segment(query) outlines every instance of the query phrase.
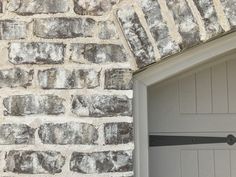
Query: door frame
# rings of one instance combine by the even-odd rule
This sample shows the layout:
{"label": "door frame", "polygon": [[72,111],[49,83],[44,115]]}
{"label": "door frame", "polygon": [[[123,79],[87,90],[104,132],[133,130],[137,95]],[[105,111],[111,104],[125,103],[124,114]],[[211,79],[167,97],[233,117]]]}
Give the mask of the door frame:
{"label": "door frame", "polygon": [[190,49],[179,54],[175,55],[156,63],[142,71],[134,74],[134,127],[135,134],[134,139],[135,144],[134,159],[134,169],[135,177],[149,177],[149,155],[148,149],[149,145],[148,140],[148,102],[147,98],[148,94],[147,88],[152,85],[174,76],[180,73],[210,61],[214,61],[217,57],[231,53],[235,53],[236,57],[236,32],[221,37],[209,42]]}

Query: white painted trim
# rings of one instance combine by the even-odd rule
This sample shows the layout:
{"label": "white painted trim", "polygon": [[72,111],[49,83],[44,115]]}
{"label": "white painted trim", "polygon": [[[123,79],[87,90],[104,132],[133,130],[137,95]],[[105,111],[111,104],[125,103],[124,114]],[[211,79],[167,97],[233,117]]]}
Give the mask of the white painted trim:
{"label": "white painted trim", "polygon": [[222,54],[227,53],[235,49],[236,51],[236,33],[233,33],[215,40],[188,50],[180,54],[178,54],[174,56],[169,57],[169,58],[164,60],[159,63],[155,64],[142,72],[135,74],[134,77],[137,81],[138,80],[142,81],[145,85],[149,86],[153,84],[161,81],[175,75],[188,69],[192,67],[194,67],[210,60],[211,59],[216,57]]}
{"label": "white painted trim", "polygon": [[137,80],[136,80],[134,84],[135,88],[134,87],[135,93],[134,97],[135,107],[135,113],[134,117],[135,117],[137,121],[134,121],[135,131],[135,176],[138,177],[147,177],[149,176],[148,171],[149,173],[148,156],[148,128],[147,101],[147,88],[141,81]]}
{"label": "white painted trim", "polygon": [[215,40],[188,50],[180,54],[171,57],[151,66],[147,69],[141,72],[134,75],[134,115],[135,137],[135,177],[149,177],[148,152],[148,123],[147,90],[148,86],[158,83],[162,81],[180,73],[189,69],[211,61],[216,58],[222,55],[222,58],[226,52],[228,56],[228,54],[236,52],[236,33],[232,33]]}

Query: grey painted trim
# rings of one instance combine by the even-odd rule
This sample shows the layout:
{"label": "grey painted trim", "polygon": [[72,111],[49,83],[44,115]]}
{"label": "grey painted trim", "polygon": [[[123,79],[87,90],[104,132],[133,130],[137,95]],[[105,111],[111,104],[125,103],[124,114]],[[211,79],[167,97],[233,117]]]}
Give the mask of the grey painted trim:
{"label": "grey painted trim", "polygon": [[134,75],[134,115],[135,137],[135,177],[149,177],[148,152],[148,119],[147,90],[148,86],[155,84],[189,69],[211,61],[224,54],[236,53],[236,33],[232,33],[228,35],[215,40],[199,46],[188,50],[180,54],[170,57],[166,59],[159,63],[155,64],[147,69],[141,72]]}

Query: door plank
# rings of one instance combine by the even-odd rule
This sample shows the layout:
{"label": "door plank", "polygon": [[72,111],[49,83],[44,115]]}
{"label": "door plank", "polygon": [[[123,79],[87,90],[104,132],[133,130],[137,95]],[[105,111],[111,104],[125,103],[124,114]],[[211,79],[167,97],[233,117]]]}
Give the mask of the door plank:
{"label": "door plank", "polygon": [[198,151],[199,167],[199,177],[214,177],[215,174],[214,173],[215,169],[214,171],[214,155],[213,150],[200,150]]}
{"label": "door plank", "polygon": [[181,165],[182,177],[198,177],[198,155],[197,151],[193,150],[183,150],[181,153]]}
{"label": "door plank", "polygon": [[227,84],[227,80],[226,67],[226,63],[221,63],[212,67],[212,91],[213,109],[213,113],[228,113],[228,101]]}
{"label": "door plank", "polygon": [[212,99],[211,94],[212,96],[211,89],[211,69],[206,69],[201,71],[197,73],[196,74],[196,86],[197,104],[197,113],[212,113]]}
{"label": "door plank", "polygon": [[231,150],[230,153],[231,167],[231,177],[236,177],[236,150]]}
{"label": "door plank", "polygon": [[228,74],[228,86],[229,102],[229,112],[232,113],[236,113],[236,60],[231,60],[227,62]]}
{"label": "door plank", "polygon": [[231,177],[230,170],[230,155],[229,150],[215,150],[215,177]]}
{"label": "door plank", "polygon": [[183,113],[196,113],[196,96],[195,79],[195,74],[188,76],[184,78],[180,79],[179,84],[179,92],[180,100],[179,98],[180,106],[180,112]]}

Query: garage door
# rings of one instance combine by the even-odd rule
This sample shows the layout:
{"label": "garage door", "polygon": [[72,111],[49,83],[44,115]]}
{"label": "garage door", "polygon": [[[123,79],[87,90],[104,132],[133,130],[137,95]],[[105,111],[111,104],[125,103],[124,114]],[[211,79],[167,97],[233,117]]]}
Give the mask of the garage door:
{"label": "garage door", "polygon": [[230,60],[206,64],[156,85],[149,87],[148,103],[149,133],[152,137],[151,143],[153,143],[149,150],[149,157],[150,177],[236,177],[236,147],[233,136],[236,136],[236,57],[232,56]]}

